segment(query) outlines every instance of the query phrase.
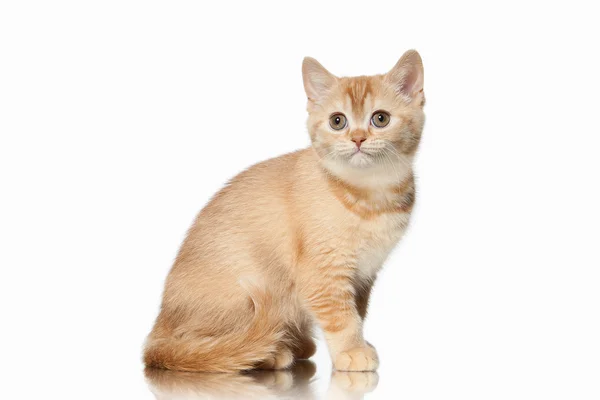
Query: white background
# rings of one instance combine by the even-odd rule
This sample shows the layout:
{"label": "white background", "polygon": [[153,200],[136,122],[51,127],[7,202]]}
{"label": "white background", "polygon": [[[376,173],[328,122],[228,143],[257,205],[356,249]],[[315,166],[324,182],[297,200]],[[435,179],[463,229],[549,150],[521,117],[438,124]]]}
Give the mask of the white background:
{"label": "white background", "polygon": [[[416,165],[419,195],[410,231],[386,265],[374,292],[365,334],[380,353],[379,384],[367,399],[502,398],[597,399],[600,395],[600,188],[599,56],[597,11],[581,2],[497,2],[312,2],[88,1],[19,1],[0,3],[0,363],[3,398],[155,398],[142,378],[141,347],[157,313],[164,279],[184,234],[197,212],[228,179],[253,163],[309,145],[301,70],[302,57],[312,55],[337,75],[385,73],[408,48],[418,48],[424,60],[427,122]],[[313,388],[317,397],[327,390],[331,370],[325,348],[320,345]]]}

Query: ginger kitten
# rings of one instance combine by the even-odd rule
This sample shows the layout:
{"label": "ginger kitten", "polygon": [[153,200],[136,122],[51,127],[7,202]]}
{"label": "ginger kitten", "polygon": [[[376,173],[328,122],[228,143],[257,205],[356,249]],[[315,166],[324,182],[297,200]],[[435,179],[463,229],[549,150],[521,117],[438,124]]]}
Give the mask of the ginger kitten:
{"label": "ginger kitten", "polygon": [[311,327],[317,322],[323,330],[335,369],[349,371],[373,371],[379,366],[375,348],[365,341],[362,330],[372,285],[383,263],[406,229],[415,197],[412,163],[422,132],[424,120],[423,66],[418,52],[411,50],[404,54],[391,71],[382,75],[338,78],[330,73],[313,58],[305,58],[302,69],[305,89],[308,99],[308,126],[312,147],[257,164],[232,179],[199,214],[189,231],[167,279],[160,313],[146,343],[144,361],[148,366],[187,371],[228,372],[255,368],[278,369],[289,367],[296,359],[308,358],[316,352]]}

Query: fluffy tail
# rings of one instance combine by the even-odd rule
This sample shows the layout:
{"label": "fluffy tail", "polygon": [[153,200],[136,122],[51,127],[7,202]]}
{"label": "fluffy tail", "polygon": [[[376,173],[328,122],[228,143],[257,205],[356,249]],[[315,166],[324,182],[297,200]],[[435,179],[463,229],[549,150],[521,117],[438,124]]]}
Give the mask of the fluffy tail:
{"label": "fluffy tail", "polygon": [[233,372],[251,369],[261,362],[275,354],[278,346],[284,339],[284,331],[281,318],[278,314],[278,307],[274,306],[272,297],[265,293],[251,297],[254,304],[255,314],[251,323],[244,329],[237,330],[221,336],[195,336],[188,334],[181,338],[149,338],[144,354],[145,366],[172,370],[204,372]]}

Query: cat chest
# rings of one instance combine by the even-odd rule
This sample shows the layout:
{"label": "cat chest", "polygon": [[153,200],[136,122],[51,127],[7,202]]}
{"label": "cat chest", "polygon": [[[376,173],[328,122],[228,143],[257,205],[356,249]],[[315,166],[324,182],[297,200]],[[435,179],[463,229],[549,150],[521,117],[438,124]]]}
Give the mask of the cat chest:
{"label": "cat chest", "polygon": [[372,278],[376,274],[387,257],[403,235],[409,222],[409,213],[400,213],[386,214],[377,218],[365,220],[354,215],[332,213],[327,215],[315,215],[312,224],[307,224],[299,236],[304,238],[300,247],[304,251],[300,257],[308,264],[327,265],[334,267],[347,266],[352,266],[361,277]]}
{"label": "cat chest", "polygon": [[409,221],[409,214],[405,213],[398,213],[400,214],[388,215],[377,220],[368,222],[362,221],[357,228],[356,236],[354,238],[356,242],[356,259],[358,272],[365,277],[372,278],[380,269],[385,260],[404,234]]}

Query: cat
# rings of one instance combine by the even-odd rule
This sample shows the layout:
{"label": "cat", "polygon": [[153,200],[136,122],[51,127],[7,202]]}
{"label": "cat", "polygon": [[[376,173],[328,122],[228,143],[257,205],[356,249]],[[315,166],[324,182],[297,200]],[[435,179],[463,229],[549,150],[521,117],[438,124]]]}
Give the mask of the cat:
{"label": "cat", "polygon": [[145,346],[144,361],[147,366],[183,371],[232,372],[253,369],[286,369],[297,359],[308,359],[317,349],[312,335],[313,324],[318,323],[324,334],[334,368],[340,371],[375,371],[379,362],[375,348],[364,339],[362,332],[371,290],[377,274],[390,252],[405,233],[415,198],[415,188],[412,164],[424,126],[423,64],[419,53],[409,49],[388,73],[381,75],[337,78],[313,58],[305,58],[301,69],[307,98],[308,128],[312,145],[308,148],[256,164],[232,179],[202,210],[189,230],[166,281],[161,310]]}

